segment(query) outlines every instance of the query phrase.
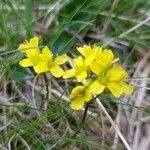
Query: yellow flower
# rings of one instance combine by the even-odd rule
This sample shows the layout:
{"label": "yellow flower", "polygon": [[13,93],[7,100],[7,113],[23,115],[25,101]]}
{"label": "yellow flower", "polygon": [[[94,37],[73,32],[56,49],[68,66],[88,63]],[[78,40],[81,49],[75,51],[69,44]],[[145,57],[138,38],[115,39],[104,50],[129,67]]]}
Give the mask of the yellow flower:
{"label": "yellow flower", "polygon": [[72,100],[71,103],[71,108],[75,110],[78,110],[82,108],[86,102],[89,102],[92,98],[92,94],[90,90],[84,86],[78,86],[74,88],[71,92],[70,99]]}
{"label": "yellow flower", "polygon": [[[26,54],[27,58],[24,59],[19,62],[19,64],[23,67],[28,67],[33,66],[34,71],[39,74],[40,73],[46,72],[49,71],[51,72],[53,76],[57,77],[61,77],[62,76],[64,72],[62,68],[58,66],[66,62],[67,60],[67,56],[63,55],[61,56],[57,56],[54,58],[53,59],[53,55],[49,48],[46,45],[42,50],[42,52],[39,51],[41,50],[35,49],[28,49],[28,50],[24,52],[25,51],[22,51]],[[30,45],[34,40],[36,39],[31,41],[30,39]]]}
{"label": "yellow flower", "polygon": [[96,74],[97,75],[99,75],[100,74],[108,68],[111,67],[112,64],[119,60],[120,59],[116,58],[114,60],[114,56],[111,50],[108,50],[106,49],[104,50],[98,55],[97,56],[94,60],[92,64],[89,66],[92,72]]}
{"label": "yellow flower", "polygon": [[63,78],[67,78],[76,77],[79,82],[86,78],[87,76],[87,70],[86,66],[85,61],[80,55],[78,58],[73,59],[73,69],[71,69],[65,72],[63,76]]}
{"label": "yellow flower", "polygon": [[114,63],[119,60],[118,58],[114,59],[114,56],[111,50],[104,49],[102,52],[102,47],[94,45],[92,46],[85,45],[82,47],[78,47],[77,49],[85,58],[85,62],[86,66],[89,66],[90,70],[97,75],[98,75],[103,72],[103,71],[109,67]]}
{"label": "yellow flower", "polygon": [[34,55],[38,55],[40,52],[38,45],[39,45],[39,38],[38,37],[34,37],[33,39],[32,37],[28,43],[27,39],[24,43],[20,44],[18,50],[19,50],[24,53],[25,53],[27,57],[33,57]]}
{"label": "yellow flower", "polygon": [[[37,74],[38,73],[46,72],[48,71],[48,67],[46,62],[42,60],[44,60],[44,56],[43,58],[42,55],[39,51],[39,53],[36,52],[35,54],[34,52],[31,48],[29,51],[28,49],[27,56],[26,54],[27,58],[21,60],[19,63],[22,67],[29,67],[33,66],[33,68]],[[46,51],[44,50],[49,48],[46,47],[42,49],[42,53],[45,53],[44,51]]]}
{"label": "yellow flower", "polygon": [[49,48],[46,46],[42,49],[42,53],[40,54],[41,60],[39,59],[40,60],[38,65],[34,66],[34,69],[36,73],[40,73],[49,71],[53,74],[52,75],[58,78],[62,76],[64,73],[63,69],[58,65],[64,64],[67,60],[67,56],[65,55],[57,56],[54,58],[53,59],[53,55]]}
{"label": "yellow flower", "polygon": [[89,86],[90,91],[95,94],[99,94],[103,92],[105,88],[108,88],[114,96],[118,97],[122,95],[123,93],[127,94],[131,94],[133,92],[133,88],[132,86],[125,83],[125,80],[128,76],[127,72],[121,67],[120,66],[116,66],[111,68],[110,69],[102,74],[99,75],[96,80],[92,81],[94,82],[91,81],[91,84]]}
{"label": "yellow flower", "polygon": [[85,60],[86,67],[87,66],[89,66],[93,61],[95,59],[101,54],[102,50],[103,49],[99,46],[94,45],[92,46],[85,45],[82,47],[78,47],[77,50],[84,56]]}

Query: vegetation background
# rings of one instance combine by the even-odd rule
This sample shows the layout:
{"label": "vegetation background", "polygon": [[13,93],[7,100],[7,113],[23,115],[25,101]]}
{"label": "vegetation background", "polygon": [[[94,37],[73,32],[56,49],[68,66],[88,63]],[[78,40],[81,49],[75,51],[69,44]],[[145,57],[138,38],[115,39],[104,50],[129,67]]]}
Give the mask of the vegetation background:
{"label": "vegetation background", "polygon": [[[140,150],[150,150],[150,86],[150,50],[150,0],[1,0],[0,3],[0,150],[43,150],[58,149],[89,150],[106,150],[112,149],[121,150],[125,149]],[[72,111],[69,106],[68,97],[70,90],[75,83],[74,80],[67,80],[51,78],[49,74],[36,76],[31,69],[23,68],[18,65],[19,60],[23,57],[17,50],[19,44],[26,39],[29,39],[34,36],[41,36],[41,45],[48,45],[55,54],[60,54],[67,53],[70,57],[78,55],[75,48],[84,44],[97,44],[112,49],[115,54],[120,58],[120,63],[128,72],[130,76],[128,82],[134,86],[134,93],[130,96],[124,96],[118,99],[108,94],[101,94],[98,101],[94,101],[90,104],[87,116],[83,125],[81,121],[85,110],[77,111]],[[73,136],[76,131],[78,131],[77,135]],[[66,64],[65,68],[69,67]]]}

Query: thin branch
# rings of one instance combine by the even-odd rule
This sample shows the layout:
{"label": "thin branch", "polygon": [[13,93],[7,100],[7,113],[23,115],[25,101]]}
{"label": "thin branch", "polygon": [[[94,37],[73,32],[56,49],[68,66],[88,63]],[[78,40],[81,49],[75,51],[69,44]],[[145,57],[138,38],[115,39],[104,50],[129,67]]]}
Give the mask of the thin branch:
{"label": "thin branch", "polygon": [[114,11],[116,8],[120,0],[114,0],[113,4],[112,5],[108,15],[105,21],[104,22],[104,26],[102,32],[102,34],[105,34],[109,26],[111,20],[111,16]]}
{"label": "thin branch", "polygon": [[110,40],[102,45],[104,47],[105,47],[115,41],[116,41],[116,39],[122,38],[128,34],[132,32],[143,25],[144,24],[150,20],[150,15],[149,17],[141,22],[130,29],[125,32],[121,34],[117,37],[113,39]]}
{"label": "thin branch", "polygon": [[115,124],[111,117],[110,116],[107,111],[104,107],[102,103],[100,102],[98,98],[96,98],[96,102],[97,102],[99,108],[102,109],[104,113],[107,117],[110,122],[117,133],[124,144],[127,149],[127,150],[131,150],[130,146],[129,145],[122,134],[118,128]]}

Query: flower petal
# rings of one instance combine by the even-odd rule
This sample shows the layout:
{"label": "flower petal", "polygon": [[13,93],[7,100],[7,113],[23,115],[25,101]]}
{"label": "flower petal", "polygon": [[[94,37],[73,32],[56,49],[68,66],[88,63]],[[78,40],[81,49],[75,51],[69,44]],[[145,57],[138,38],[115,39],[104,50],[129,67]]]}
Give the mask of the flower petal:
{"label": "flower petal", "polygon": [[18,48],[19,51],[24,52],[25,52],[26,47],[25,44],[20,44]]}
{"label": "flower petal", "polygon": [[37,37],[32,38],[30,40],[30,44],[35,47],[38,47],[39,42],[39,38]]}
{"label": "flower petal", "polygon": [[105,68],[104,67],[99,65],[99,64],[95,62],[93,63],[89,66],[91,71],[97,75],[99,75]]}
{"label": "flower petal", "polygon": [[85,60],[85,65],[88,66],[91,64],[95,57],[96,57],[94,53],[90,54]]}
{"label": "flower petal", "polygon": [[112,63],[114,63],[120,60],[118,59],[120,58],[116,58],[114,59],[113,59]]}
{"label": "flower petal", "polygon": [[133,90],[133,87],[132,86],[127,84],[125,82],[121,84],[122,89],[125,94],[132,94]]}
{"label": "flower petal", "polygon": [[18,49],[22,52],[26,54],[28,58],[29,57],[32,57],[34,54],[34,56],[40,53],[40,51],[38,47],[39,42],[39,38],[37,37],[33,37],[35,38],[31,38],[29,43],[26,39],[26,41],[24,43],[20,44]]}
{"label": "flower petal", "polygon": [[70,78],[75,76],[76,70],[75,69],[71,69],[67,71],[63,74],[63,78]]}
{"label": "flower petal", "polygon": [[86,102],[88,102],[92,99],[92,95],[91,91],[87,88],[85,90],[85,98],[84,98]]}
{"label": "flower petal", "polygon": [[71,91],[70,98],[71,99],[75,98],[81,91],[85,89],[85,87],[83,86],[78,86],[76,87]]}
{"label": "flower petal", "polygon": [[36,57],[37,59],[40,55],[40,50],[37,48],[33,48],[35,49],[28,49],[24,51],[26,52],[24,52],[28,58],[32,58],[31,59]]}
{"label": "flower petal", "polygon": [[83,68],[84,64],[84,60],[83,57],[80,56],[78,57],[74,59],[73,58],[73,63],[75,68]]}
{"label": "flower petal", "polygon": [[58,78],[62,76],[64,73],[63,69],[57,65],[54,65],[54,66],[50,68],[50,73],[51,71],[52,75]]}
{"label": "flower petal", "polygon": [[98,54],[98,56],[96,58],[96,63],[100,65],[101,67],[102,69],[103,67],[103,70],[109,67],[113,62],[114,55],[113,54],[111,50],[109,50],[105,49],[102,53]]}
{"label": "flower petal", "polygon": [[71,101],[71,108],[75,110],[78,110],[82,108],[85,102],[84,102],[83,98],[78,97],[76,98]]}
{"label": "flower petal", "polygon": [[28,67],[33,66],[33,64],[30,60],[30,59],[27,58],[22,60],[18,63],[23,67]]}
{"label": "flower petal", "polygon": [[52,60],[52,57],[53,55],[50,49],[46,46],[42,49],[42,59],[47,60],[45,61]]}
{"label": "flower petal", "polygon": [[106,66],[107,64],[111,64],[114,57],[114,56],[111,50],[108,50],[106,49],[99,55],[100,59],[98,57],[97,62],[103,66]]}
{"label": "flower petal", "polygon": [[48,64],[45,62],[41,62],[37,65],[33,66],[35,72],[39,74],[40,73],[46,72],[49,71]]}
{"label": "flower petal", "polygon": [[88,57],[92,52],[93,51],[91,47],[92,46],[85,45],[82,47],[78,47],[77,49],[84,57]]}
{"label": "flower petal", "polygon": [[63,56],[57,56],[54,60],[55,63],[59,65],[64,64],[68,59],[66,55],[61,55]]}
{"label": "flower petal", "polygon": [[116,83],[111,83],[106,87],[108,87],[112,94],[117,97],[120,97],[123,92],[121,87]]}
{"label": "flower petal", "polygon": [[79,82],[81,81],[87,77],[87,75],[86,71],[82,71],[81,73],[76,75],[78,83]]}
{"label": "flower petal", "polygon": [[126,71],[120,66],[117,66],[112,68],[107,72],[106,77],[107,79],[112,82],[113,81],[119,81],[123,80],[128,77],[128,75]]}
{"label": "flower petal", "polygon": [[89,88],[92,93],[96,94],[100,94],[104,91],[105,87],[105,86],[101,84],[96,80],[97,81],[95,81],[89,85]]}

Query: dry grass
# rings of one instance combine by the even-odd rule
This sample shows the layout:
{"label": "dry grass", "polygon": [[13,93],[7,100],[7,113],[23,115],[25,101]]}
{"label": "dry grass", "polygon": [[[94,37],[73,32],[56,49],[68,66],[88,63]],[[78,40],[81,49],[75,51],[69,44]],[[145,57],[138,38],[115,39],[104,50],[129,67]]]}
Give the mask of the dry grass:
{"label": "dry grass", "polygon": [[[134,2],[127,0],[102,1],[94,0],[92,2],[87,0],[75,2],[70,0],[38,1],[16,1],[2,0],[0,3],[0,57],[1,62],[0,67],[0,149],[5,150],[32,150],[37,149],[42,150],[59,149],[104,150],[110,149],[119,150],[125,149],[132,150],[150,150],[150,91],[150,53],[149,49],[150,31],[150,13],[148,9],[150,5],[149,1],[137,0]],[[42,37],[44,43],[53,49],[54,53],[66,53],[71,56],[78,55],[73,51],[77,45],[92,43],[96,43],[112,49],[121,59],[120,63],[126,68],[131,78],[127,81],[134,86],[134,93],[130,96],[123,96],[119,100],[107,93],[103,94],[90,104],[85,122],[80,125],[85,109],[78,111],[72,111],[69,106],[69,96],[70,90],[74,84],[76,84],[74,80],[53,79],[48,72],[45,76],[33,74],[31,70],[23,70],[18,66],[18,62],[22,56],[16,50],[19,44],[22,40],[33,36],[38,35]],[[77,136],[73,137],[71,136],[79,129]],[[69,67],[66,64],[65,68]]]}

